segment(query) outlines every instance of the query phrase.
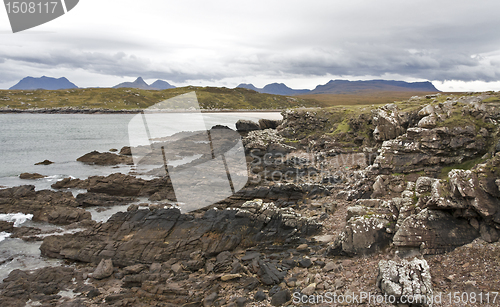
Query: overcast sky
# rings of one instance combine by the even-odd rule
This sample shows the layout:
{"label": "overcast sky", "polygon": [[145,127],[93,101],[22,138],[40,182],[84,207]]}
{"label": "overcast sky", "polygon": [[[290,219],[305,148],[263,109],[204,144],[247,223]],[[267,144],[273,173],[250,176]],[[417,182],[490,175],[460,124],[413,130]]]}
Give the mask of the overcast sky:
{"label": "overcast sky", "polygon": [[149,84],[159,78],[177,86],[192,85],[234,87],[240,83],[252,83],[258,87],[274,82],[284,83],[293,88],[313,88],[332,79],[364,80],[379,79],[414,81],[431,80],[437,88],[444,91],[465,91],[500,90],[500,1],[454,1],[322,0],[295,1],[291,0],[244,1],[202,0],[119,0],[82,0],[74,9],[58,19],[32,29],[13,34],[4,7],[0,8],[0,88],[8,88],[27,76],[66,77],[80,87],[107,87],[142,76]]}

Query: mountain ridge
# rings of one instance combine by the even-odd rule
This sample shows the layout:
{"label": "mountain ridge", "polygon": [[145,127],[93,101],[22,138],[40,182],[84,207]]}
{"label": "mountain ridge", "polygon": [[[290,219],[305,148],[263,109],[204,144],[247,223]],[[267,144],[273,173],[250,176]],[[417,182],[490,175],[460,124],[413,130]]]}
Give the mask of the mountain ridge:
{"label": "mountain ridge", "polygon": [[362,91],[411,91],[434,92],[440,92],[430,81],[416,82],[412,82],[389,80],[363,80],[353,81],[336,79],[338,80],[331,80],[323,85],[317,85],[315,89],[311,90],[305,89],[293,89],[282,83],[272,83],[267,85],[262,88],[258,88],[251,84],[242,83],[236,87],[250,89],[262,93],[281,95],[293,95],[316,94],[339,94],[354,93]]}
{"label": "mountain ridge", "polygon": [[39,89],[54,90],[68,89],[72,89],[79,88],[74,83],[70,82],[67,78],[63,77],[59,78],[55,78],[44,76],[36,78],[29,76],[22,79],[15,85],[9,88],[9,90],[35,90]]}
{"label": "mountain ridge", "polygon": [[176,87],[172,85],[165,81],[161,80],[156,80],[153,84],[149,85],[144,81],[142,77],[138,77],[135,81],[131,82],[124,82],[114,86],[111,88],[132,88],[148,90],[162,90],[167,89],[174,88]]}

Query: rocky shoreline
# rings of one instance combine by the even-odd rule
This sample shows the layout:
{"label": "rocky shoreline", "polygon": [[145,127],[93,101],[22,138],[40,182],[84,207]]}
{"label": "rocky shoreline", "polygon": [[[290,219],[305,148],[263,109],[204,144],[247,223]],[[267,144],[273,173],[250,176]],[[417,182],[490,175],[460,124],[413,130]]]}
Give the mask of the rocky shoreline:
{"label": "rocky shoreline", "polygon": [[[183,214],[176,205],[175,191],[170,177],[154,169],[155,179],[145,180],[133,173],[91,177],[84,179],[66,178],[52,185],[53,190],[36,191],[31,185],[0,189],[0,213],[33,213],[33,220],[85,230],[56,236],[38,236],[43,232],[35,227],[13,227],[12,223],[1,223],[0,228],[22,239],[43,241],[40,248],[42,256],[66,260],[67,266],[42,268],[30,273],[15,269],[0,285],[0,299],[9,306],[183,306],[288,306],[293,305],[344,306],[346,302],[317,301],[327,293],[345,297],[368,293],[377,296],[428,298],[442,296],[442,302],[397,305],[402,306],[495,306],[498,302],[451,302],[447,293],[467,293],[467,298],[493,296],[500,288],[498,253],[500,249],[500,93],[483,93],[458,97],[433,95],[375,108],[347,108],[285,111],[282,123],[265,120],[259,122],[239,121],[236,126],[243,140],[249,179],[245,187],[233,195],[204,208]],[[118,153],[92,152],[78,159],[83,163],[95,165],[131,164],[131,148],[125,147]],[[114,214],[107,222],[93,222],[86,208],[98,206],[112,207],[129,204],[127,211]],[[190,135],[192,146],[182,146],[186,157],[198,150],[199,137]],[[370,302],[366,300],[354,305],[371,306],[395,306],[390,302]],[[70,191],[75,189],[87,191],[74,196]],[[168,157],[176,154],[165,149],[163,155]],[[199,157],[188,165],[207,158]]]}
{"label": "rocky shoreline", "polygon": [[[51,108],[33,108],[27,109],[11,108],[7,108],[3,107],[5,108],[0,108],[0,114],[30,113],[35,114],[135,114],[143,112],[143,109],[120,109],[120,110],[101,108],[75,108],[71,107]],[[281,112],[283,109],[257,109],[253,110],[243,109],[202,109],[201,112],[204,113],[226,113],[239,112],[243,113],[248,112]],[[191,110],[170,110],[164,112],[175,113],[184,113],[195,112]]]}

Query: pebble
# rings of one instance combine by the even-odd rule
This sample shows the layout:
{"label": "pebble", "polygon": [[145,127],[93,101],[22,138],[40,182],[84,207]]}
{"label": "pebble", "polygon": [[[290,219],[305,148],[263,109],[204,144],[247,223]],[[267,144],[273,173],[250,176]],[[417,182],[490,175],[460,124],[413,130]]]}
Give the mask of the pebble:
{"label": "pebble", "polygon": [[267,295],[261,290],[260,290],[255,293],[254,298],[257,301],[262,301],[267,299]]}
{"label": "pebble", "polygon": [[311,259],[307,258],[305,258],[301,260],[300,259],[299,263],[302,267],[307,268],[309,268],[312,264],[312,263]]}
{"label": "pebble", "polygon": [[221,279],[223,281],[227,281],[242,277],[242,275],[240,274],[228,274],[221,276],[220,280]]}
{"label": "pebble", "polygon": [[298,251],[307,251],[308,249],[308,245],[306,244],[302,244],[300,245],[295,249]]}
{"label": "pebble", "polygon": [[307,295],[311,295],[315,292],[316,288],[316,283],[313,283],[309,285],[300,292],[304,294]]}

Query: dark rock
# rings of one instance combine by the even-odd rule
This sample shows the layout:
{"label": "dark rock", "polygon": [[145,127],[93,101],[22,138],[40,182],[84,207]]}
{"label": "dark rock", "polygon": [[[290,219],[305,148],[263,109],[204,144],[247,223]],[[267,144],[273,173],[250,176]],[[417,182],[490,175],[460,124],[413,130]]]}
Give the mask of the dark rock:
{"label": "dark rock", "polygon": [[236,305],[239,307],[243,307],[247,304],[248,300],[246,298],[242,297],[238,297],[236,300]]}
{"label": "dark rock", "polygon": [[38,173],[23,173],[18,177],[21,179],[37,179],[44,178],[47,177]]}
{"label": "dark rock", "polygon": [[102,193],[84,193],[76,195],[76,199],[81,207],[102,206],[108,206],[123,205],[134,201],[137,199],[134,197],[130,197],[110,195]]}
{"label": "dark rock", "polygon": [[236,127],[237,131],[248,132],[248,131],[259,130],[260,128],[259,124],[249,120],[238,120],[236,123]]}
{"label": "dark rock", "polygon": [[[58,189],[67,188],[72,188],[87,189],[89,193],[97,193],[118,196],[157,196],[157,200],[166,199],[175,200],[175,196],[172,184],[169,177],[156,178],[152,180],[146,180],[132,176],[119,173],[115,173],[108,176],[92,176],[85,180],[65,178],[52,185],[52,188]],[[102,195],[96,194],[89,194],[86,196],[80,196],[83,198],[95,198],[99,195],[99,198],[106,198]],[[88,195],[94,195],[92,197]],[[124,198],[123,200],[128,200]]]}
{"label": "dark rock", "polygon": [[260,280],[263,284],[268,285],[278,284],[283,280],[287,273],[286,271],[279,271],[274,263],[266,262],[259,260],[259,270],[257,273],[258,277],[259,275]]}
{"label": "dark rock", "polygon": [[254,296],[254,300],[258,301],[262,301],[267,299],[267,295],[261,290],[260,290],[256,292]]}
{"label": "dark rock", "polygon": [[214,302],[215,302],[218,297],[218,293],[217,292],[213,292],[209,294],[203,299],[203,305],[204,307],[208,307],[212,306]]}
{"label": "dark rock", "polygon": [[278,292],[272,296],[271,303],[274,306],[281,306],[291,300],[291,295],[290,290],[286,289]]}
{"label": "dark rock", "polygon": [[[89,231],[68,235],[47,237],[40,248],[43,255],[59,258],[65,258],[80,261],[97,263],[104,258],[111,258],[116,266],[124,266],[142,263],[164,262],[171,258],[188,259],[192,253],[201,250],[209,256],[232,250],[241,245],[248,247],[257,243],[268,244],[278,241],[282,241],[292,236],[316,233],[321,227],[314,220],[300,217],[290,209],[278,209],[272,203],[263,205],[254,213],[244,210],[209,210],[202,216],[196,218],[191,215],[180,214],[178,209],[141,210],[115,213],[105,224],[99,224]],[[233,269],[231,261],[228,269]]]}
{"label": "dark rock", "polygon": [[492,243],[498,241],[500,237],[498,232],[495,228],[483,223],[482,225],[481,223],[480,230],[481,238],[487,242]]}
{"label": "dark rock", "polygon": [[49,165],[55,163],[49,160],[44,160],[44,161],[36,163],[34,164],[37,165]]}
{"label": "dark rock", "polygon": [[26,214],[33,214],[33,220],[64,225],[91,219],[90,212],[77,208],[78,204],[72,194],[68,192],[56,192],[47,190],[35,191],[32,185],[11,188],[0,190],[0,213],[16,213],[20,212]]}
{"label": "dark rock", "polygon": [[241,282],[242,286],[245,290],[251,291],[258,287],[260,284],[259,280],[254,277],[243,277]]}
{"label": "dark rock", "polygon": [[240,259],[243,261],[248,261],[253,259],[256,258],[260,257],[261,254],[259,252],[253,251],[246,251],[245,255]]}
{"label": "dark rock", "polygon": [[45,267],[47,268],[38,269],[31,272],[27,272],[16,269],[11,272],[8,277],[4,279],[0,286],[1,292],[2,306],[12,306],[4,301],[9,297],[14,297],[23,301],[23,304],[18,306],[24,306],[30,297],[39,296],[40,300],[49,301],[53,299],[59,299],[61,295],[54,295],[62,289],[65,289],[72,284],[72,279],[76,277],[74,269],[69,267]]}
{"label": "dark rock", "polygon": [[0,221],[0,232],[12,232],[14,228],[14,222]]}
{"label": "dark rock", "polygon": [[137,274],[146,269],[146,265],[142,264],[134,264],[136,265],[128,266],[124,268],[123,269],[126,274]]}
{"label": "dark rock", "polygon": [[305,258],[301,260],[300,259],[299,263],[301,267],[308,268],[313,265],[312,261],[308,258]]}
{"label": "dark rock", "polygon": [[70,177],[69,177],[61,179],[50,186],[54,189],[87,189],[89,183],[85,180],[77,179],[79,178],[74,179]]}
{"label": "dark rock", "polygon": [[126,146],[122,147],[119,153],[121,155],[132,156],[132,154],[131,147],[129,146]]}
{"label": "dark rock", "polygon": [[78,158],[77,161],[92,165],[100,165],[104,166],[106,165],[129,164],[133,163],[131,157],[123,155],[119,155],[109,152],[101,153],[97,151],[93,151]]}
{"label": "dark rock", "polygon": [[276,129],[282,122],[282,120],[261,119],[259,119],[258,123],[261,130],[270,129]]}
{"label": "dark rock", "polygon": [[100,295],[101,293],[98,289],[94,288],[95,289],[90,290],[87,294],[86,296],[91,299],[92,299]]}

